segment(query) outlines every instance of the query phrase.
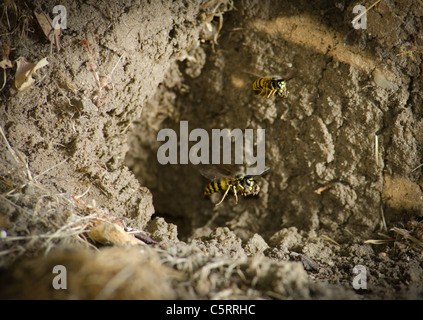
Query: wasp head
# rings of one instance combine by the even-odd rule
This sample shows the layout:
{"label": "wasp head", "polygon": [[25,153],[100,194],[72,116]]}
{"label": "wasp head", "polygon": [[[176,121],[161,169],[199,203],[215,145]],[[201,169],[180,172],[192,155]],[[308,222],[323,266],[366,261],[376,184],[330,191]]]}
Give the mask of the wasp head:
{"label": "wasp head", "polygon": [[287,95],[287,91],[286,82],[285,80],[277,80],[277,90],[280,96],[281,95],[285,95],[285,96]]}
{"label": "wasp head", "polygon": [[254,196],[258,194],[260,190],[260,188],[259,186],[254,179],[254,177],[249,177],[244,179],[242,184],[243,186],[242,195],[245,196]]}

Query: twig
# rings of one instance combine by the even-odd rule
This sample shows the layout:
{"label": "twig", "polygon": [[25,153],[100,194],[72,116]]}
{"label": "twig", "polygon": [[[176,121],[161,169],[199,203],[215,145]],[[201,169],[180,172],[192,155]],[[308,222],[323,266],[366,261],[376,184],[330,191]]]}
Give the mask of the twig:
{"label": "twig", "polygon": [[[6,201],[13,206],[14,206],[18,209],[22,210],[25,213],[30,217],[34,216],[33,215],[33,213],[22,207],[21,207],[3,195],[0,194],[0,198],[2,198]],[[41,218],[40,217],[40,221],[41,221],[46,225],[44,226],[49,226],[48,222]]]}
{"label": "twig", "polygon": [[121,55],[119,59],[113,68],[111,72],[107,75],[103,77],[102,78],[100,81],[101,89],[107,86],[111,78],[111,77],[115,70],[117,66],[121,60],[124,56],[125,55]]}
{"label": "twig", "polygon": [[91,184],[90,186],[89,184],[87,189],[83,194],[74,196],[75,199],[79,199],[83,197],[84,196],[89,192]]}
{"label": "twig", "polygon": [[84,44],[87,46],[88,52],[88,63],[92,71],[98,87],[99,93],[99,97],[101,97],[101,90],[102,88],[97,70],[98,69],[97,66],[94,61],[94,58],[90,49],[90,48],[89,44],[87,40],[83,40],[79,43],[80,45]]}
{"label": "twig", "polygon": [[379,146],[378,135],[375,135],[375,156],[376,166],[380,165],[379,164]]}
{"label": "twig", "polygon": [[392,242],[395,240],[393,239],[389,240],[375,239],[368,239],[370,240],[365,240],[364,242],[365,244],[369,244],[380,245]]}
{"label": "twig", "polygon": [[18,161],[16,153],[10,145],[7,139],[1,126],[0,125],[0,130],[1,134],[3,137],[6,143],[6,145],[9,151],[12,155],[14,158],[17,164],[18,163],[20,162]]}
{"label": "twig", "polygon": [[316,194],[321,195],[321,193],[328,189],[332,187],[332,184],[329,184],[318,188],[315,190],[314,191]]}
{"label": "twig", "polygon": [[420,165],[413,169],[410,173],[414,172],[415,171],[421,167],[423,166],[423,164],[420,164]]}
{"label": "twig", "polygon": [[371,5],[367,10],[360,14],[352,20],[352,24],[355,25],[357,21],[363,17],[367,12],[380,2],[382,0],[379,0],[377,1]]}
{"label": "twig", "polygon": [[68,158],[55,165],[47,169],[33,178],[35,180],[39,177],[43,175],[49,171],[61,165],[66,162],[66,161],[70,159],[71,158]]}
{"label": "twig", "polygon": [[423,241],[420,240],[416,238],[411,235],[410,234],[408,230],[395,227],[393,228],[390,229],[390,230],[397,233],[401,235],[406,239],[408,239],[418,245],[422,247],[423,247]]}
{"label": "twig", "polygon": [[386,221],[385,219],[383,207],[382,206],[380,207],[382,220],[383,229],[386,231],[388,230],[387,227]]}
{"label": "twig", "polygon": [[328,236],[326,235],[322,235],[319,237],[317,237],[323,240],[325,240],[331,242],[336,245],[341,246],[340,244]]}

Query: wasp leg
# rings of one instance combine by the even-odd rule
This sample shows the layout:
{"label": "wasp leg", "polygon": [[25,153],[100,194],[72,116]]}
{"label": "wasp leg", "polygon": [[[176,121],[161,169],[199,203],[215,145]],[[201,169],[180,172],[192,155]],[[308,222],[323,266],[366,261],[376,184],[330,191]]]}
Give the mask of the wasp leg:
{"label": "wasp leg", "polygon": [[233,191],[235,196],[236,202],[237,205],[238,203],[238,199],[237,194],[236,187],[234,184],[233,189]]}
{"label": "wasp leg", "polygon": [[227,195],[229,191],[231,188],[232,187],[228,187],[225,193],[224,194],[224,195],[220,201],[215,205],[216,207],[221,204]]}
{"label": "wasp leg", "polygon": [[278,92],[278,95],[282,97],[287,97],[288,95],[288,94],[287,90],[282,91],[284,92]]}

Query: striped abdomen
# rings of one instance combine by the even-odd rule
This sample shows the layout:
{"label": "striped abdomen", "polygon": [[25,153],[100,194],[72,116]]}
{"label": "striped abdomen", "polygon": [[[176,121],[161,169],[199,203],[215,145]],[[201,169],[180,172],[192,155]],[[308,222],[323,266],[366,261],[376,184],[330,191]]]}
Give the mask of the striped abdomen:
{"label": "striped abdomen", "polygon": [[268,90],[274,90],[272,83],[272,79],[270,78],[259,78],[261,79],[257,79],[253,84],[253,90],[256,91],[260,91],[260,94],[264,89],[267,93]]}
{"label": "striped abdomen", "polygon": [[210,195],[216,192],[222,191],[226,191],[227,189],[231,184],[231,179],[227,178],[225,179],[223,179],[215,180],[209,183],[206,187],[204,193],[204,195]]}

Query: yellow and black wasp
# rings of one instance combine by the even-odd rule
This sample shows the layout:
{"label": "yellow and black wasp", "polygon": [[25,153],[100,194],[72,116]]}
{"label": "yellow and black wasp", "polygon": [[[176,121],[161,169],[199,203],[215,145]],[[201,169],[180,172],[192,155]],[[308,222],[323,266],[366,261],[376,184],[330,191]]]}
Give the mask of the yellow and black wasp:
{"label": "yellow and black wasp", "polygon": [[258,94],[256,95],[260,95],[264,94],[268,98],[278,93],[279,96],[284,96],[286,97],[288,93],[286,83],[287,81],[282,79],[278,77],[268,77],[264,78],[260,78],[253,82],[253,90]]}
{"label": "yellow and black wasp", "polygon": [[255,91],[257,95],[263,95],[268,97],[273,96],[277,93],[279,96],[283,96],[287,97],[288,93],[287,88],[287,82],[293,79],[301,76],[302,75],[297,75],[285,80],[278,76],[258,78],[258,79],[254,81],[253,86],[253,91]]}
{"label": "yellow and black wasp", "polygon": [[223,168],[212,167],[210,168],[201,170],[202,175],[212,181],[205,187],[204,193],[205,197],[214,193],[223,191],[225,192],[222,198],[216,205],[217,206],[221,204],[226,197],[229,191],[233,191],[237,204],[238,202],[238,193],[245,197],[250,196],[254,196],[258,194],[260,190],[259,185],[255,182],[255,177],[262,175],[271,168],[265,168],[263,171],[256,175],[246,175],[239,173],[235,173],[230,170],[226,169],[226,173],[223,173]]}

